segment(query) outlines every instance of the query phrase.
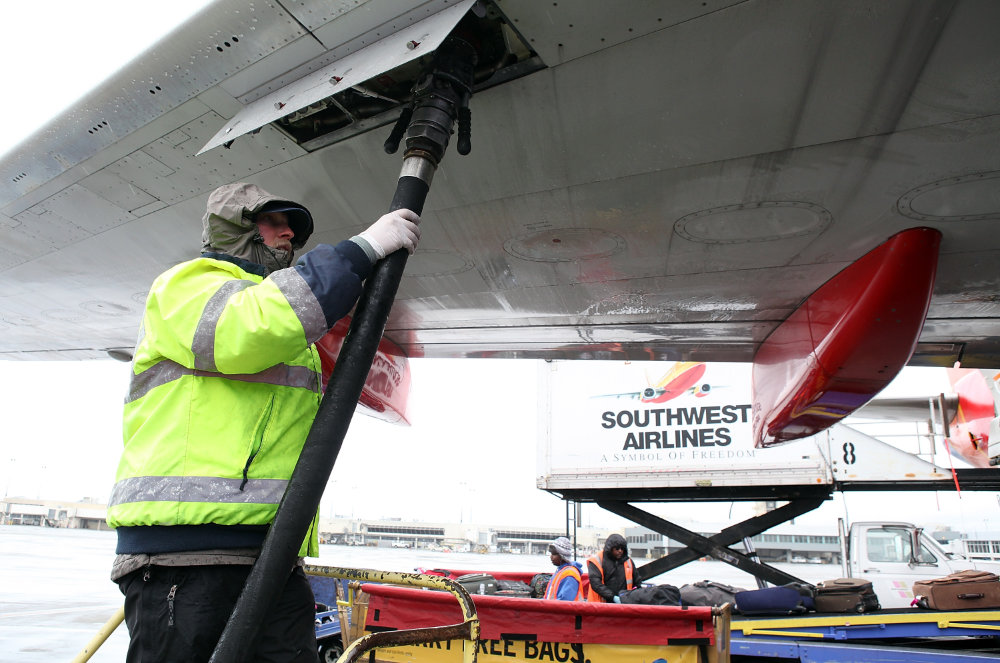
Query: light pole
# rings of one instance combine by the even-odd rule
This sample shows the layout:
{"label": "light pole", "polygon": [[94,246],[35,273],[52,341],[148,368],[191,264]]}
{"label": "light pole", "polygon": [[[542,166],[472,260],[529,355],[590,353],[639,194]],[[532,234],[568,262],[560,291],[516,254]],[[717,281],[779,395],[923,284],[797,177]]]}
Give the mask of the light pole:
{"label": "light pole", "polygon": [[459,482],[460,489],[460,493],[462,496],[460,503],[460,516],[459,518],[460,524],[464,524],[464,517],[465,503],[467,496],[468,483],[464,481]]}

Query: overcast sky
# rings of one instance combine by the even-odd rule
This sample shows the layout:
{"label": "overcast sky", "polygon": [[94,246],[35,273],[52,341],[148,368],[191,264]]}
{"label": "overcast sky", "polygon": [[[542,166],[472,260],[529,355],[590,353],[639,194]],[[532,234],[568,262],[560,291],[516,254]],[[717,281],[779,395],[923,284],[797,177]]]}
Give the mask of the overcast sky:
{"label": "overcast sky", "polygon": [[145,2],[133,0],[52,0],[44,2],[11,1],[3,3],[4,37],[0,41],[4,103],[0,105],[0,154],[5,153],[148,47],[207,4],[206,0],[170,0],[166,2]]}
{"label": "overcast sky", "polygon": [[[322,506],[323,515],[348,515],[562,527],[565,509],[559,500],[535,488],[537,429],[536,362],[493,360],[413,361],[412,428],[399,428],[356,415]],[[0,362],[0,396],[4,426],[0,441],[0,481],[5,495],[75,500],[87,496],[104,501],[109,493],[121,444],[121,407],[128,380],[128,365],[108,360],[97,362]],[[0,106],[0,154],[10,149],[206,3],[201,0],[174,0],[157,4],[131,0],[58,1],[8,4],[3,8],[7,32],[0,42],[6,103]],[[997,511],[997,494],[941,494],[839,496],[802,520],[832,528],[846,509],[852,519],[880,518],[912,520],[928,527],[947,525],[982,530]],[[667,505],[650,509],[666,517],[715,522],[746,518],[748,505]],[[908,377],[894,385],[889,393],[925,395],[941,388],[942,373],[931,379]],[[589,505],[584,509],[584,524],[618,527],[624,521]]]}

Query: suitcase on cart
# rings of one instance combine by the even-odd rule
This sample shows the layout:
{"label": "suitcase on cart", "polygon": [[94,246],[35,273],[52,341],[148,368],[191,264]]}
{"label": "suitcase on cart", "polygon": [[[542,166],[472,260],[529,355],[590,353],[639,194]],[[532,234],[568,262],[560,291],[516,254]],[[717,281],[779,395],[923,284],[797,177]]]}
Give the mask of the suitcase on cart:
{"label": "suitcase on cart", "polygon": [[871,582],[862,578],[840,578],[821,582],[816,585],[815,608],[816,612],[841,613],[865,613],[875,611],[881,608]]}
{"label": "suitcase on cart", "polygon": [[755,590],[747,590],[735,594],[735,605],[738,612],[745,615],[795,615],[807,613],[815,609],[814,587],[799,583],[791,583],[786,585],[771,587]]}
{"label": "suitcase on cart", "polygon": [[532,593],[532,587],[527,583],[521,581],[509,580],[497,580],[498,589],[495,593],[499,596],[530,598]]}
{"label": "suitcase on cart", "polygon": [[470,573],[458,577],[454,580],[460,584],[471,594],[487,595],[488,594],[495,594],[499,591],[499,586],[495,577],[491,575],[483,573]]}
{"label": "suitcase on cart", "polygon": [[913,595],[918,598],[918,605],[925,605],[918,597],[924,597],[927,608],[941,610],[995,608],[1000,607],[1000,580],[996,574],[987,571],[965,570],[940,578],[921,581],[913,584]]}

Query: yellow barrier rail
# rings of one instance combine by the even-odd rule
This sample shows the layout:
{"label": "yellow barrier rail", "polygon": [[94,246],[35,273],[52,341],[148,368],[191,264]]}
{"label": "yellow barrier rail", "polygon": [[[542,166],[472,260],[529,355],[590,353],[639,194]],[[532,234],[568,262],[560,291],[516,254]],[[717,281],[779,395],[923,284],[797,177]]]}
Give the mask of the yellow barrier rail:
{"label": "yellow barrier rail", "polygon": [[995,630],[1000,631],[1000,626],[988,624],[964,622],[942,621],[938,623],[938,628],[944,629],[947,628],[960,628],[980,630]]}
{"label": "yellow barrier rail", "polygon": [[97,633],[85,646],[77,656],[72,659],[72,663],[84,663],[89,660],[99,648],[124,620],[124,606],[121,606],[105,624],[100,627]]}
{"label": "yellow barrier rail", "polygon": [[366,652],[379,647],[389,647],[428,643],[456,639],[463,639],[463,663],[477,663],[477,643],[480,633],[480,625],[475,606],[467,590],[454,580],[423,574],[307,565],[303,568],[306,574],[340,579],[415,587],[422,587],[447,591],[456,597],[461,608],[464,622],[454,625],[371,633],[352,642],[345,650],[337,663],[352,663]]}
{"label": "yellow barrier rail", "polygon": [[892,624],[935,623],[940,628],[977,628],[996,629],[995,625],[984,624],[984,622],[1000,622],[1000,611],[995,610],[983,611],[966,611],[942,612],[925,610],[918,612],[890,613],[877,612],[847,615],[815,613],[806,616],[788,617],[773,617],[735,620],[732,624],[733,631],[744,635],[759,634],[765,630],[786,630],[794,628],[873,626]]}
{"label": "yellow barrier rail", "polygon": [[766,635],[799,638],[806,638],[823,639],[827,634],[804,631],[785,631],[765,629],[745,629],[743,632],[744,636]]}

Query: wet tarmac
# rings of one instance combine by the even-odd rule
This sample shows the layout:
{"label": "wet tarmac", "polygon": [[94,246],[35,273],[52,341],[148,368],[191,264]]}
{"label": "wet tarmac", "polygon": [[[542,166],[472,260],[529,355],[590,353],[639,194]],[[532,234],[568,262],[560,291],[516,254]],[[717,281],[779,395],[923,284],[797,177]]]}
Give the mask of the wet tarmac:
{"label": "wet tarmac", "polygon": [[[79,652],[121,605],[122,597],[116,586],[108,579],[116,540],[114,532],[104,532],[22,526],[2,526],[0,530],[0,663],[23,663],[69,661]],[[91,661],[124,662],[128,641],[127,634],[124,627],[115,632]]]}

